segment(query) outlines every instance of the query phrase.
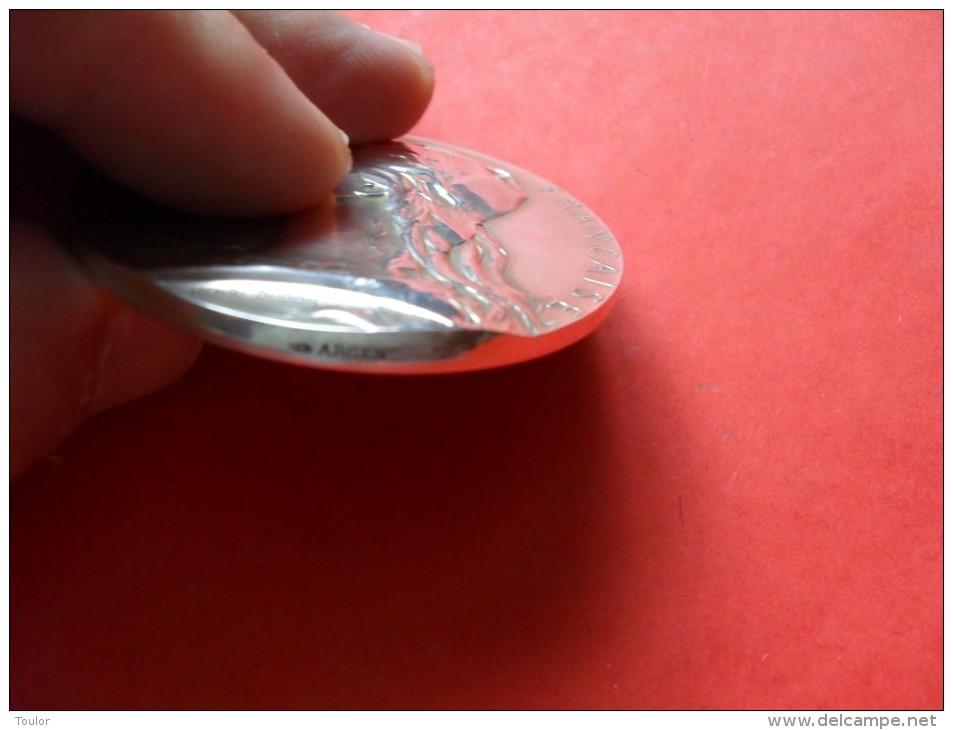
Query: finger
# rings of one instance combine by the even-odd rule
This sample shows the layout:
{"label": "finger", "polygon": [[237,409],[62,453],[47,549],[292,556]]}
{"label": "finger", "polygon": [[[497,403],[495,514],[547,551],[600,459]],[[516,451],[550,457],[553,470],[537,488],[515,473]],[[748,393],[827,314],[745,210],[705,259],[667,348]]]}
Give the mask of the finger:
{"label": "finger", "polygon": [[219,11],[50,12],[26,11],[13,13],[11,24],[11,110],[56,131],[89,161],[122,182],[155,199],[177,207],[222,214],[259,215],[299,209],[315,203],[329,193],[349,168],[349,152],[336,126],[316,108],[233,15]]}
{"label": "finger", "polygon": [[419,120],[432,96],[434,78],[432,66],[412,43],[375,32],[337,13],[329,11],[237,11],[236,15],[252,34],[282,66],[303,92],[357,143],[393,138],[404,134]]}
{"label": "finger", "polygon": [[14,218],[11,222],[10,269],[12,311],[10,339],[11,371],[11,477],[16,477],[50,452],[90,414],[161,388],[181,375],[196,357],[200,345],[196,341],[142,317],[110,297],[88,279],[72,257],[50,234],[37,226]]}

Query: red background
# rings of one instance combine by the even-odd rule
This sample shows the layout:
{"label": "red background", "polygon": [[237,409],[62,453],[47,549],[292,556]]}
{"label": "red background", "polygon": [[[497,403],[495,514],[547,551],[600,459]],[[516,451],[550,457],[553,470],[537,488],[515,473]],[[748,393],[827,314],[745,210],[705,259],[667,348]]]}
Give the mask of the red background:
{"label": "red background", "polygon": [[23,708],[937,708],[942,705],[941,504],[942,13],[359,12],[352,14],[375,28],[421,43],[438,69],[437,95],[416,133],[485,152],[540,174],[580,198],[611,226],[626,253],[626,280],[611,318],[586,342],[546,360],[472,375],[392,379],[307,371],[209,348],[186,379],[160,394],[94,418],[59,454],[13,485],[11,500],[11,704]]}

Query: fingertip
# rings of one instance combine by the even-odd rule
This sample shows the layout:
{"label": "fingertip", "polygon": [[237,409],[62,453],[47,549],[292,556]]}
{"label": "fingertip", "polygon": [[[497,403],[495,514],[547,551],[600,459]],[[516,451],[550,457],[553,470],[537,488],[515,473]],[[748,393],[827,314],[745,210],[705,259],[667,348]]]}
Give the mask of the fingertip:
{"label": "fingertip", "polygon": [[316,88],[306,85],[302,87],[338,125],[348,130],[354,143],[359,144],[395,138],[406,134],[418,123],[432,99],[435,81],[435,68],[420,45],[411,40],[380,32],[365,25],[349,20],[351,34],[350,49],[340,52],[344,62],[332,70],[324,83],[330,89]]}
{"label": "fingertip", "polygon": [[406,133],[419,121],[432,97],[434,84],[434,68],[418,45],[409,40],[377,32],[351,19],[333,11],[240,11],[236,14],[260,44],[266,48],[309,99],[350,136],[353,145],[393,138]]}
{"label": "fingertip", "polygon": [[[419,45],[409,40],[371,30],[372,43],[378,47],[375,51],[369,51],[368,66],[374,69],[374,80],[366,86],[364,93],[373,93],[377,95],[377,103],[391,110],[390,116],[368,115],[350,110],[350,116],[341,119],[342,125],[353,129],[353,134],[360,143],[392,139],[408,133],[420,120],[429,105],[434,93],[435,79],[435,68]],[[402,63],[394,63],[393,57],[401,57]]]}

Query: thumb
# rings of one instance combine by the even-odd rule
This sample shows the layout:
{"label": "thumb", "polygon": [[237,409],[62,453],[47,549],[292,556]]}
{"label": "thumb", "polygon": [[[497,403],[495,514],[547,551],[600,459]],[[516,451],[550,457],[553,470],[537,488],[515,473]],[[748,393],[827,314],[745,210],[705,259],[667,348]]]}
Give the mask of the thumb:
{"label": "thumb", "polygon": [[71,255],[42,227],[15,219],[11,220],[11,300],[15,307],[10,330],[11,426],[10,443],[11,477],[16,477],[44,455],[51,452],[87,415],[152,391],[174,381],[191,364],[199,350],[198,342],[145,318],[119,303],[90,281],[74,262]]}

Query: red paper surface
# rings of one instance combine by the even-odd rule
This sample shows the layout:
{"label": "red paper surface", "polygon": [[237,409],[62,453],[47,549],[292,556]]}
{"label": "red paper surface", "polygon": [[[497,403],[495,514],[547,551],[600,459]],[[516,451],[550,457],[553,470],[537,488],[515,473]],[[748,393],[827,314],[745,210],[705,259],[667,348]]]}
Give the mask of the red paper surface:
{"label": "red paper surface", "polygon": [[762,708],[928,709],[941,707],[941,294],[942,16],[940,12],[838,13],[432,12],[353,12],[372,27],[421,43],[438,70],[436,98],[416,133],[485,152],[548,178],[581,199],[610,225],[626,254],[626,280],[611,318],[587,341],[551,358],[499,371],[428,378],[367,377],[297,369],[208,348],[190,375],[160,394],[96,417],[51,460],[13,485],[11,496],[11,706],[15,708]]}

